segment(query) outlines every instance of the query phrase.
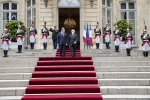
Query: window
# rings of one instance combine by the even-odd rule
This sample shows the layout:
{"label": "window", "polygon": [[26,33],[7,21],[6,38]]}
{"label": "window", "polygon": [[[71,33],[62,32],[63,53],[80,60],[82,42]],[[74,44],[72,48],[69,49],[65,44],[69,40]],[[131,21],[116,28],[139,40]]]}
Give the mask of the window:
{"label": "window", "polygon": [[[27,0],[26,3],[26,26],[28,30],[27,31],[27,36],[29,32],[29,29],[31,26],[32,21],[34,21],[35,26],[36,24],[36,5],[35,7],[36,0]],[[28,42],[29,38],[27,38],[27,42]],[[27,44],[28,44],[29,43],[27,43]]]}
{"label": "window", "polygon": [[127,22],[129,22],[133,23],[134,27],[133,31],[131,32],[135,35],[133,35],[134,44],[132,45],[136,45],[137,44],[136,37],[136,8],[135,4],[137,3],[133,2],[121,2],[120,5],[120,18],[123,19],[127,20]]}
{"label": "window", "polygon": [[4,28],[6,24],[9,20],[17,20],[18,18],[18,4],[13,2],[5,2],[3,3],[2,4],[2,14],[3,18],[2,16],[3,20],[3,24],[2,27]]}
{"label": "window", "polygon": [[[111,28],[112,26],[112,2],[109,0],[102,0],[102,27],[104,30],[104,26],[105,27],[108,20],[109,20],[110,26]],[[106,39],[102,39],[104,40]],[[103,42],[104,42],[105,41],[103,41]]]}
{"label": "window", "polygon": [[112,4],[111,6],[112,2],[109,1],[111,0],[102,0],[102,5],[103,3],[102,8],[102,17],[103,23],[102,24],[104,28],[106,25],[107,20],[109,20],[111,26],[111,21],[112,17],[111,19],[112,15]]}

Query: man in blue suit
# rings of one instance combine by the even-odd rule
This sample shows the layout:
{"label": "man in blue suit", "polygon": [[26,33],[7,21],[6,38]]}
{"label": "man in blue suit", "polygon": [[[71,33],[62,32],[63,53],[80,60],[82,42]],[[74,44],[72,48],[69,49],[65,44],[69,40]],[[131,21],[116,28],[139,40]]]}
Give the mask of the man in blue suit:
{"label": "man in blue suit", "polygon": [[65,53],[66,47],[68,44],[67,45],[68,41],[67,34],[65,32],[65,28],[63,26],[61,29],[61,32],[58,33],[57,38],[57,45],[59,45],[60,52],[60,56],[63,57],[65,57]]}

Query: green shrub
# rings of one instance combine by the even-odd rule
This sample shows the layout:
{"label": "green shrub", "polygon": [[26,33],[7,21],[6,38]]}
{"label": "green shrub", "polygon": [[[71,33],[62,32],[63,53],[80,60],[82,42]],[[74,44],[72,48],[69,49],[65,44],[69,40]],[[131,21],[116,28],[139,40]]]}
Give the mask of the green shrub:
{"label": "green shrub", "polygon": [[[128,25],[130,28],[130,32],[132,32],[132,31],[134,27],[133,28],[133,23],[130,23],[128,22],[124,19],[120,20],[118,22],[118,28],[121,32],[121,35],[124,40],[125,33],[127,32]],[[116,24],[116,23],[114,23],[113,25],[115,28]]]}
{"label": "green shrub", "polygon": [[[6,24],[8,27],[8,32],[11,36],[11,40],[12,42],[16,42],[16,32],[18,28],[18,24],[19,26],[20,22],[23,23],[23,22],[15,20],[12,20],[6,23],[8,24]],[[24,32],[24,35],[26,35],[27,29],[24,24],[22,24],[22,28]]]}

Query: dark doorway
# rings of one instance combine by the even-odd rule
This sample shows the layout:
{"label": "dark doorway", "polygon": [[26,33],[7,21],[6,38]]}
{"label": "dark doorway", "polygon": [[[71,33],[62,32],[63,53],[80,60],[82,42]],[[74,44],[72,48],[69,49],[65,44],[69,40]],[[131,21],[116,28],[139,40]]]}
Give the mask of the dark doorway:
{"label": "dark doorway", "polygon": [[[76,33],[77,35],[78,33],[78,41],[79,39],[78,43],[78,47],[79,49],[80,39],[80,13],[79,8],[59,8],[59,30],[61,30],[61,27],[65,27],[65,30],[68,36],[69,36],[70,33],[71,35],[71,29],[75,29]],[[68,24],[63,24],[66,22],[68,21],[66,20],[70,20],[69,19],[73,21],[70,21],[77,24],[75,25],[68,22]],[[71,26],[72,25],[74,26]]]}

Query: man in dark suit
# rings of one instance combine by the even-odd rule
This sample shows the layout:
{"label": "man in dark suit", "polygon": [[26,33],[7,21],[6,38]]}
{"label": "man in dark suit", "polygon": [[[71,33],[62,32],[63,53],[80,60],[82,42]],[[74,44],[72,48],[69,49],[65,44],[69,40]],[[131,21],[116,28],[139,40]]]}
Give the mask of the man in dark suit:
{"label": "man in dark suit", "polygon": [[54,50],[55,49],[57,49],[57,35],[59,31],[55,28],[57,27],[55,25],[52,29],[51,27],[49,31],[53,32],[52,33],[52,37]]}
{"label": "man in dark suit", "polygon": [[57,45],[59,45],[60,53],[61,58],[62,56],[65,57],[65,53],[66,47],[68,44],[67,45],[68,41],[67,34],[65,32],[65,28],[63,27],[61,28],[61,32],[58,33],[57,38]]}
{"label": "man in dark suit", "polygon": [[73,29],[72,28],[71,33],[69,36],[69,40],[71,52],[71,56],[74,57],[75,57],[76,53],[76,50],[78,38],[77,34],[75,34],[75,30]]}

